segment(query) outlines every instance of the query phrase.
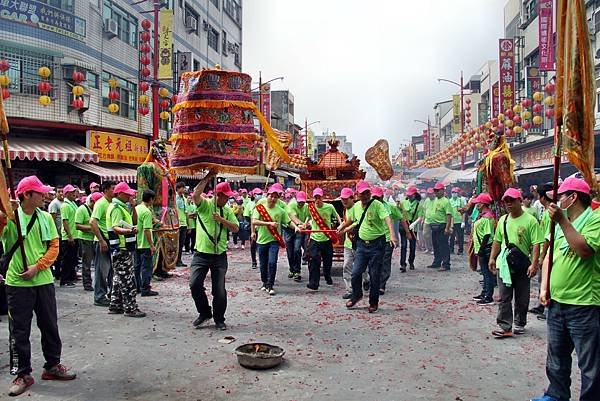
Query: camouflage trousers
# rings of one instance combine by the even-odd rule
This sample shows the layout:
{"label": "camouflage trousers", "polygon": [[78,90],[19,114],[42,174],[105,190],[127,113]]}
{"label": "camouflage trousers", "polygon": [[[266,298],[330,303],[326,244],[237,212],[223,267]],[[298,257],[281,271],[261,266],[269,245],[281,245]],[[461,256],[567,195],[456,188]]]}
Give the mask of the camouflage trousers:
{"label": "camouflage trousers", "polygon": [[136,287],[133,272],[133,262],[132,253],[126,250],[119,249],[112,254],[113,280],[109,310],[124,310],[124,312],[131,312],[137,309],[136,296]]}

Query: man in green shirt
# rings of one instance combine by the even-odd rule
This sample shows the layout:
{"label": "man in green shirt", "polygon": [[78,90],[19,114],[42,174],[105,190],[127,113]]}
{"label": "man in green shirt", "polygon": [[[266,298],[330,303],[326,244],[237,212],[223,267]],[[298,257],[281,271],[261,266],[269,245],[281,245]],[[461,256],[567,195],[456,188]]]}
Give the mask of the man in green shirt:
{"label": "man in green shirt", "polygon": [[[250,193],[250,200],[245,203],[244,207],[243,216],[247,223],[248,228],[250,233],[254,232],[251,223],[251,217],[255,207],[257,200],[257,196],[262,195],[262,190],[259,188],[254,188]],[[250,241],[251,244],[250,249],[251,253],[252,269],[257,269],[256,248],[256,241]]]}
{"label": "man in green shirt", "polygon": [[252,216],[252,225],[255,229],[255,233],[251,235],[256,242],[261,275],[262,285],[261,290],[265,291],[271,295],[275,295],[274,287],[277,269],[278,250],[281,246],[285,246],[285,242],[284,238],[281,234],[281,226],[288,226],[296,232],[300,230],[291,219],[285,209],[281,207],[278,203],[283,192],[283,188],[278,184],[273,184],[270,188],[266,199],[266,203],[260,203],[256,206]]}
{"label": "man in green shirt", "polygon": [[[228,182],[222,182],[217,185],[212,199],[205,199],[202,193],[207,183],[215,174],[209,173],[194,189],[193,198],[197,207],[196,212],[198,216],[196,234],[195,251],[190,268],[190,289],[199,316],[193,323],[193,327],[199,327],[204,323],[214,317],[216,328],[220,330],[226,330],[225,315],[227,304],[227,295],[225,285],[225,278],[228,267],[227,254],[227,231],[235,232],[239,231],[239,224],[233,212],[227,205],[228,199],[234,195]],[[211,310],[205,291],[204,282],[209,270],[211,275],[213,302]]]}
{"label": "man in green shirt", "polygon": [[332,222],[334,221],[339,224],[341,220],[333,205],[323,202],[323,196],[324,194],[322,188],[315,188],[312,193],[315,202],[309,205],[310,224],[311,230],[320,232],[314,232],[310,235],[306,251],[309,258],[309,282],[306,287],[313,291],[317,291],[320,283],[321,263],[323,267],[323,275],[327,285],[334,285],[331,276],[331,272],[333,253],[333,242],[337,240],[337,234],[332,229]]}
{"label": "man in green shirt", "polygon": [[[351,308],[357,304],[363,296],[362,279],[363,273],[368,269],[370,278],[369,305],[368,310],[370,314],[378,311],[378,306],[382,263],[385,250],[386,238],[386,230],[390,232],[392,247],[398,247],[398,240],[389,213],[381,202],[371,198],[371,186],[365,181],[358,181],[356,188],[360,201],[354,205],[354,216],[359,225],[356,251],[352,273],[352,296],[346,303],[346,308]],[[339,228],[344,229],[347,221]]]}
{"label": "man in green shirt", "polygon": [[493,294],[495,283],[495,278],[489,267],[489,262],[494,235],[495,223],[495,216],[490,207],[493,200],[488,193],[481,193],[471,201],[479,211],[478,217],[473,226],[473,235],[474,253],[478,256],[478,260],[483,280],[482,292],[473,298],[479,306],[494,305]]}
{"label": "man in green shirt", "polygon": [[462,255],[464,250],[464,239],[465,217],[461,210],[465,207],[466,203],[464,199],[459,194],[461,189],[455,186],[451,191],[451,197],[449,200],[452,209],[453,227],[453,231],[450,235],[449,244],[450,254],[454,254],[455,241],[458,245],[457,255]]}
{"label": "man in green shirt", "polygon": [[399,229],[400,237],[400,249],[401,247],[400,258],[401,272],[406,272],[407,263],[407,247],[408,249],[408,263],[410,270],[414,270],[414,265],[416,249],[417,235],[416,227],[422,222],[423,216],[423,209],[421,206],[421,197],[416,187],[409,187],[406,193],[407,198],[402,203],[404,209],[408,219],[407,223],[412,234],[410,241],[404,230]]}
{"label": "man in green shirt", "polygon": [[[283,232],[286,243],[287,256],[289,265],[289,273],[288,277],[293,279],[297,282],[301,281],[302,250],[304,246],[306,235],[289,228],[284,228]],[[299,227],[303,230],[310,216],[306,202],[307,196],[304,191],[300,191],[295,194],[295,198],[288,203],[286,210],[291,220]]]}
{"label": "man in green shirt", "polygon": [[58,328],[54,280],[50,267],[58,255],[59,243],[57,230],[51,215],[41,209],[44,205],[44,196],[51,188],[44,185],[36,176],[28,176],[21,180],[15,190],[20,202],[20,207],[13,212],[18,215],[23,236],[24,258],[17,243],[18,237],[16,223],[0,211],[0,237],[5,253],[13,253],[8,264],[5,283],[9,317],[10,369],[11,374],[17,376],[10,386],[8,394],[14,396],[21,394],[35,382],[32,376],[30,336],[32,317],[35,311],[38,327],[41,333],[41,346],[45,361],[42,379],[49,380],[71,380],[77,377],[60,363],[62,345]]}
{"label": "man in green shirt", "polygon": [[581,374],[580,400],[597,400],[600,395],[600,371],[599,366],[600,357],[600,214],[592,212],[590,186],[582,179],[571,177],[564,180],[558,190],[560,205],[550,204],[547,208],[550,217],[556,224],[553,258],[553,266],[550,274],[548,267],[548,257],[544,262],[540,300],[548,309],[548,339],[546,373],[549,380],[549,385],[544,396],[535,400],[571,400],[570,384],[571,380],[572,352],[576,351],[578,364]]}
{"label": "man in green shirt", "polygon": [[522,207],[525,212],[531,215],[536,218],[539,222],[540,218],[537,208],[533,207],[534,195],[531,193],[527,193],[523,195],[523,205]]}
{"label": "man in green shirt", "polygon": [[186,247],[185,245],[186,252],[192,252],[195,246],[196,226],[196,205],[194,204],[192,195],[190,194],[187,200],[187,219],[188,227],[187,234]]}
{"label": "man in green shirt", "polygon": [[104,181],[101,185],[101,190],[104,196],[95,203],[90,220],[90,225],[95,236],[94,279],[94,305],[108,308],[110,301],[106,298],[109,291],[109,286],[112,287],[112,276],[113,272],[110,252],[108,242],[106,212],[114,196],[113,192],[115,183],[111,181]]}
{"label": "man in green shirt", "polygon": [[153,267],[153,256],[156,252],[152,230],[156,220],[153,214],[153,205],[156,195],[154,191],[150,190],[145,190],[142,195],[142,202],[135,207],[137,218],[137,230],[134,275],[137,291],[140,292],[142,297],[153,296],[157,296],[159,292],[151,290],[151,282]]}
{"label": "man in green shirt", "polygon": [[[511,337],[515,334],[524,334],[530,295],[530,278],[535,276],[537,272],[540,246],[544,241],[538,222],[534,217],[524,212],[522,208],[522,194],[517,188],[509,188],[504,194],[502,199],[506,206],[509,214],[503,216],[499,219],[495,233],[489,264],[489,268],[495,275],[498,271],[498,284],[500,299],[497,321],[499,328],[491,333],[498,338]],[[529,267],[509,266],[507,257],[509,250],[507,239],[509,244],[516,246],[529,260]],[[513,313],[513,297],[514,299],[514,316]]]}
{"label": "man in green shirt", "polygon": [[433,187],[429,187],[426,192],[426,196],[422,203],[423,212],[425,217],[423,223],[423,241],[426,253],[433,255],[434,253],[434,249],[432,239],[431,222],[427,215],[427,212],[433,202],[435,198],[435,192]]}
{"label": "man in green shirt", "polygon": [[[338,233],[344,237],[344,250],[343,275],[342,274],[346,289],[346,293],[342,298],[347,300],[352,297],[352,271],[355,255],[355,251],[352,245],[353,232],[354,228],[357,223],[354,213],[354,192],[349,188],[342,188],[340,195],[340,199],[344,208],[344,221],[338,227]],[[368,275],[366,278],[363,273],[363,279],[368,282]]]}
{"label": "man in green shirt", "polygon": [[81,250],[82,268],[82,278],[84,290],[89,291],[93,291],[91,271],[92,262],[94,259],[94,235],[90,224],[90,220],[93,208],[96,201],[103,197],[102,193],[98,192],[95,192],[88,196],[86,202],[79,206],[75,214],[76,237]]}
{"label": "man in green shirt", "polygon": [[450,202],[445,196],[445,187],[443,183],[439,182],[434,185],[435,197],[426,208],[425,223],[431,227],[431,236],[434,254],[434,259],[429,268],[438,268],[441,272],[450,270],[450,258],[449,237],[452,233],[452,219],[453,211]]}
{"label": "man in green shirt", "polygon": [[182,256],[184,248],[185,243],[187,238],[187,201],[185,191],[186,193],[186,186],[184,182],[181,181],[176,183],[176,205],[179,221],[179,240],[178,257],[176,263],[176,267],[185,267],[182,261]]}
{"label": "man in green shirt", "polygon": [[61,223],[61,235],[60,252],[62,261],[60,275],[60,286],[74,287],[77,278],[76,269],[78,262],[78,248],[75,239],[76,234],[75,219],[75,215],[77,208],[75,201],[78,195],[78,190],[73,186],[69,184],[63,188],[64,200],[60,209]]}

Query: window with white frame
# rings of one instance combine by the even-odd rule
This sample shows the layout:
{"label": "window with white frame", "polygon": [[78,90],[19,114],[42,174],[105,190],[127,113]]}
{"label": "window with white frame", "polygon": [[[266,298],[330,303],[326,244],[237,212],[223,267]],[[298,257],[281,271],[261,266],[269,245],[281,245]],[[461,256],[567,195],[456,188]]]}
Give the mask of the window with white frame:
{"label": "window with white frame", "polygon": [[114,0],[104,0],[103,16],[104,20],[115,20],[118,26],[118,38],[133,47],[137,48],[138,44],[138,19],[114,3]]}
{"label": "window with white frame", "polygon": [[209,27],[208,32],[208,45],[217,52],[219,52],[219,33],[213,27]]}
{"label": "window with white frame", "polygon": [[56,81],[56,76],[60,74],[58,65],[55,62],[53,56],[39,52],[4,45],[0,45],[0,59],[7,60],[11,66],[6,73],[10,80],[8,90],[14,93],[30,95],[40,95],[38,87],[40,80],[38,73],[38,69],[43,66],[48,67],[52,73],[49,79],[52,89],[47,96],[55,97]]}

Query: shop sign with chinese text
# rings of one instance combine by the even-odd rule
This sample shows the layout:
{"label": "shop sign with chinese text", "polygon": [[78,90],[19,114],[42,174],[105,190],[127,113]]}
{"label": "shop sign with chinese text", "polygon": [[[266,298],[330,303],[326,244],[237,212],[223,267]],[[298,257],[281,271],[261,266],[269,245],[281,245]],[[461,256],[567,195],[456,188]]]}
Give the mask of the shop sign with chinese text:
{"label": "shop sign with chinese text", "polygon": [[138,165],[144,162],[147,156],[149,148],[147,138],[141,138],[107,132],[89,130],[87,133],[87,148],[97,153],[100,161],[109,162],[132,164]]}
{"label": "shop sign with chinese text", "polygon": [[499,73],[500,77],[499,81],[500,85],[500,107],[501,113],[508,109],[513,109],[515,99],[514,88],[514,61],[515,57],[514,46],[514,39],[499,39]]}

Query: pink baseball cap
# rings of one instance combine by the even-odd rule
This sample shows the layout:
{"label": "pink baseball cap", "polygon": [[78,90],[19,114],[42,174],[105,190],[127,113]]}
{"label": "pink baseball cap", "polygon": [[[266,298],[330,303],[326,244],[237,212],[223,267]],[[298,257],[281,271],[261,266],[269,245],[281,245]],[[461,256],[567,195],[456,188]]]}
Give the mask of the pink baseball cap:
{"label": "pink baseball cap", "polygon": [[81,196],[79,200],[81,204],[82,202],[82,204],[86,202],[87,198],[87,196],[82,196],[82,198]]}
{"label": "pink baseball cap", "polygon": [[225,181],[218,184],[217,183],[216,189],[216,193],[221,193],[229,197],[233,197],[235,195],[234,194],[229,183]]}
{"label": "pink baseball cap", "polygon": [[114,194],[123,193],[127,194],[128,195],[135,195],[136,191],[130,188],[128,184],[125,182],[120,182],[115,186],[114,190]]}
{"label": "pink baseball cap", "polygon": [[99,200],[99,199],[103,197],[103,194],[99,192],[94,192],[88,197],[94,202],[95,202]]}
{"label": "pink baseball cap", "polygon": [[352,189],[346,187],[341,189],[340,198],[343,199],[348,199],[352,197],[353,197],[354,193],[353,193]]}
{"label": "pink baseball cap", "polygon": [[584,179],[574,177],[570,177],[565,179],[563,183],[559,187],[558,194],[562,194],[566,192],[573,191],[582,193],[590,195],[591,191],[590,187]]}
{"label": "pink baseball cap", "polygon": [[508,197],[514,199],[522,199],[522,195],[520,190],[516,188],[508,188],[505,192],[503,196],[502,195],[502,200],[503,200]]}
{"label": "pink baseball cap", "polygon": [[416,187],[409,187],[407,190],[406,195],[409,196],[416,194],[418,191]]}
{"label": "pink baseball cap", "polygon": [[300,191],[296,193],[295,197],[298,203],[299,202],[306,202],[307,198],[307,196],[306,192],[302,191]]}
{"label": "pink baseball cap", "polygon": [[63,193],[65,194],[71,192],[77,191],[77,190],[73,185],[69,184],[63,188]]}
{"label": "pink baseball cap", "polygon": [[371,191],[371,188],[369,183],[365,181],[359,181],[356,185],[356,192],[361,193],[365,192],[366,191]]}
{"label": "pink baseball cap", "polygon": [[438,182],[434,185],[433,189],[436,190],[445,190],[445,186],[442,182]]}
{"label": "pink baseball cap", "polygon": [[45,185],[41,182],[37,176],[29,176],[22,179],[19,183],[16,190],[17,195],[30,191],[41,193],[48,193],[51,189],[51,187]]}
{"label": "pink baseball cap", "polygon": [[248,192],[246,189],[242,188],[241,190],[240,188],[238,192],[241,194],[245,194],[243,193],[247,194]]}
{"label": "pink baseball cap", "polygon": [[377,186],[373,186],[371,189],[371,194],[376,197],[382,197],[383,195],[383,190],[381,187]]}
{"label": "pink baseball cap", "polygon": [[284,190],[283,186],[279,183],[273,183],[269,189],[268,193],[276,192],[280,194],[281,194],[285,191]]}
{"label": "pink baseball cap", "polygon": [[89,188],[91,189],[95,187],[99,187],[98,188],[101,186],[97,183],[95,182],[91,182],[93,183],[90,183]]}
{"label": "pink baseball cap", "polygon": [[453,187],[451,191],[451,192],[455,193],[459,193],[460,192],[460,188],[456,187]]}
{"label": "pink baseball cap", "polygon": [[299,191],[294,188],[288,188],[287,191],[291,193],[296,193]]}
{"label": "pink baseball cap", "polygon": [[430,187],[429,189],[428,187],[426,192],[429,194],[433,194],[434,192],[434,188]]}
{"label": "pink baseball cap", "polygon": [[479,195],[474,198],[471,202],[474,204],[482,203],[484,204],[488,204],[488,205],[492,203],[492,199],[491,196],[487,193],[480,193]]}
{"label": "pink baseball cap", "polygon": [[322,198],[323,194],[323,190],[320,188],[315,188],[312,193],[313,198],[314,197],[317,196],[321,196]]}
{"label": "pink baseball cap", "polygon": [[255,188],[250,192],[255,195],[261,194],[264,192],[259,188]]}

